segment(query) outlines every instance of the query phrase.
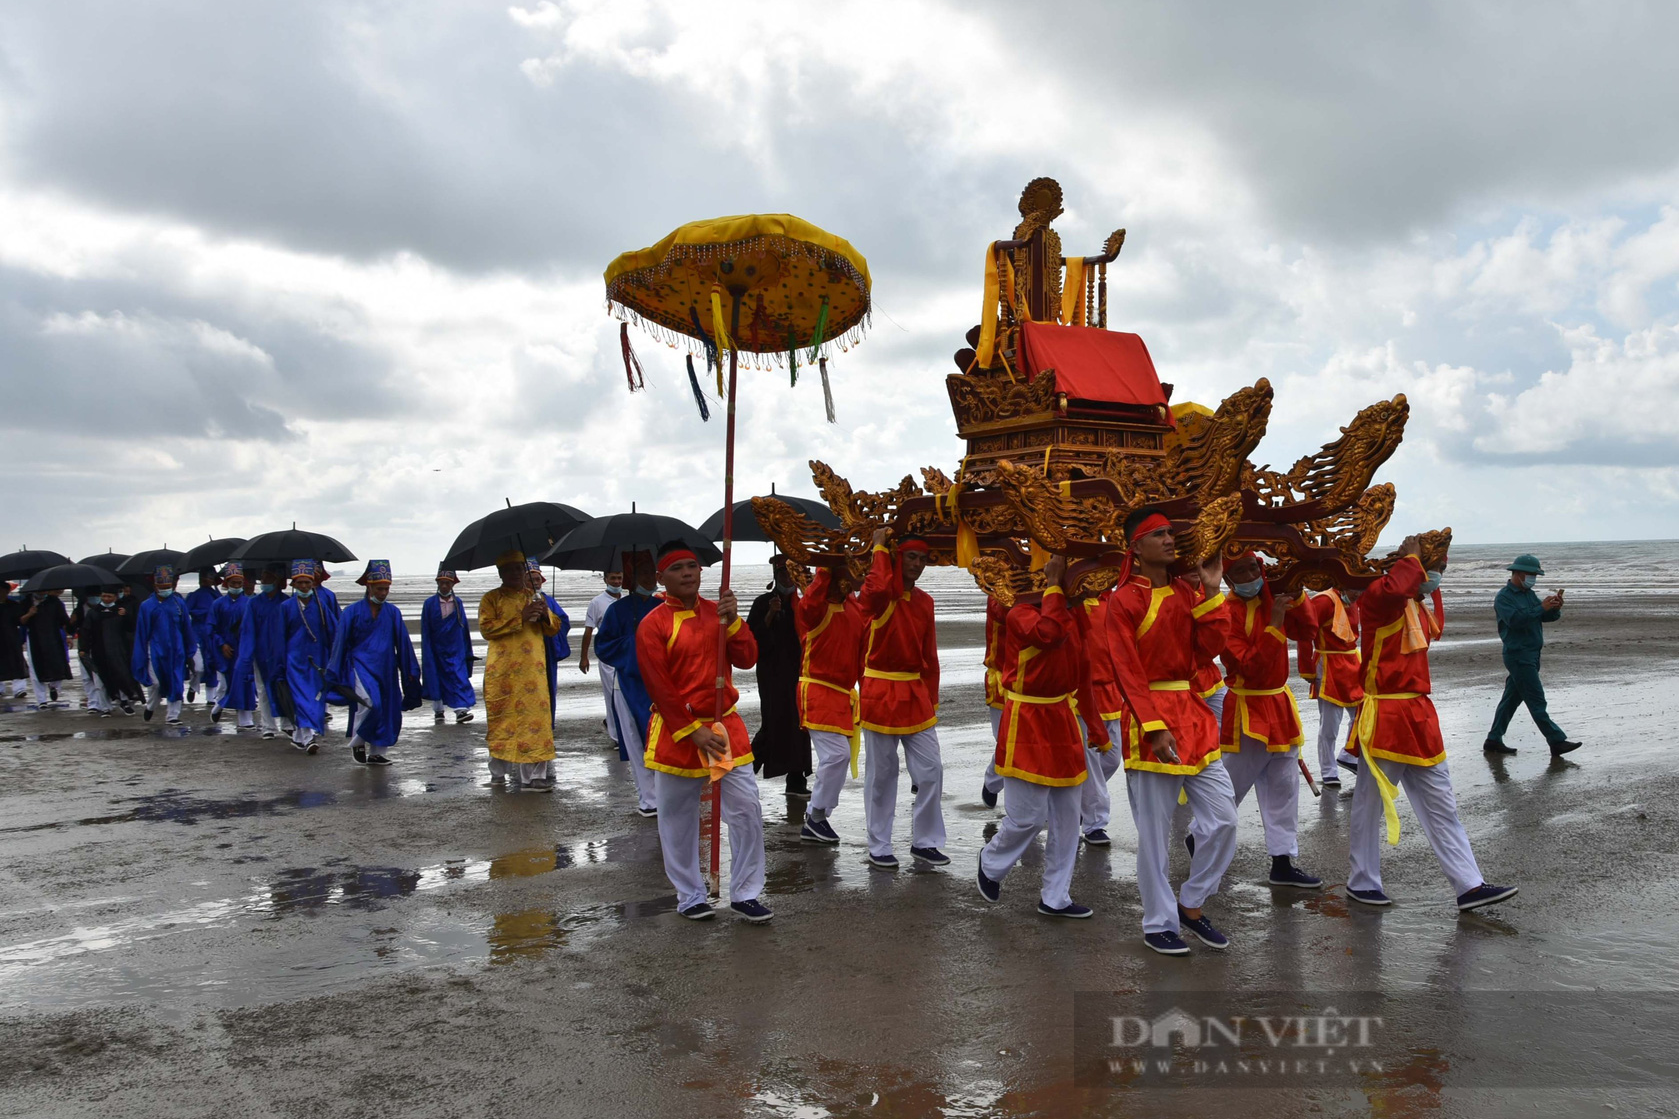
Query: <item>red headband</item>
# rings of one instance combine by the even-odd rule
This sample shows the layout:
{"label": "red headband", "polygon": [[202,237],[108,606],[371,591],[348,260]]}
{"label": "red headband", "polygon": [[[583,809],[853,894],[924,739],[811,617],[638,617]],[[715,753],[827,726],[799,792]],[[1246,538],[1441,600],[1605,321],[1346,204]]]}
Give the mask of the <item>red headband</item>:
{"label": "red headband", "polygon": [[1153,513],[1136,526],[1129,538],[1129,543],[1133,543],[1139,538],[1164,528],[1171,528],[1171,521],[1163,515],[1158,513]]}
{"label": "red headband", "polygon": [[657,561],[656,570],[662,574],[666,569],[675,563],[685,560],[693,560],[698,563],[698,556],[692,551],[684,548],[671,551],[659,557]]}
{"label": "red headband", "polygon": [[899,553],[913,551],[930,554],[930,546],[926,541],[916,537],[908,537],[899,542],[898,549]]}

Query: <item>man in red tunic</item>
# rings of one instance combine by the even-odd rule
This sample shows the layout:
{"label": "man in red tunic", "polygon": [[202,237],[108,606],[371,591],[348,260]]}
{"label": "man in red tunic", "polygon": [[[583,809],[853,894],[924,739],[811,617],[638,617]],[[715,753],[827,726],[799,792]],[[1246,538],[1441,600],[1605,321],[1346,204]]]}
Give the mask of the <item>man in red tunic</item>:
{"label": "man in red tunic", "polygon": [[[1008,608],[988,594],[985,621],[985,644],[983,662],[985,673],[985,696],[994,748],[1000,724],[1003,704],[1000,663]],[[982,785],[982,802],[989,808],[994,808],[1003,787],[1003,778],[996,773],[994,762],[988,762]]]}
{"label": "man in red tunic", "polygon": [[901,746],[915,791],[910,854],[918,861],[934,866],[947,866],[950,860],[940,849],[946,840],[942,807],[942,764],[936,727],[939,696],[939,666],[932,597],[914,586],[931,551],[925,541],[911,536],[900,541],[895,553],[886,547],[887,529],[876,531],[871,566],[858,598],[869,619],[860,702],[867,766],[866,818],[870,864],[892,870],[899,865],[892,848]]}
{"label": "man in red tunic", "polygon": [[1106,746],[1107,736],[1090,693],[1090,672],[1079,623],[1067,607],[1061,581],[1067,562],[1060,556],[1051,558],[1043,570],[1048,583],[1039,603],[1020,601],[1008,610],[1001,664],[1004,705],[993,764],[1005,783],[1005,819],[980,854],[976,876],[979,893],[990,902],[999,900],[1002,881],[1039,834],[1047,828],[1039,914],[1069,918],[1089,918],[1093,910],[1072,900],[1069,893],[1079,835],[1080,785],[1087,781],[1086,727],[1090,742]]}
{"label": "man in red tunic", "polygon": [[[1255,791],[1271,865],[1268,881],[1271,886],[1320,889],[1323,880],[1296,867],[1300,747],[1305,735],[1290,685],[1288,641],[1307,632],[1304,594],[1292,604],[1267,587],[1259,559],[1250,551],[1234,561],[1226,571],[1232,595],[1224,604],[1229,629],[1222,654],[1227,692],[1222,708],[1220,748],[1238,806],[1251,788]],[[1199,819],[1191,828],[1191,838],[1200,843]]]}
{"label": "man in red tunic", "polygon": [[1357,707],[1363,696],[1359,636],[1358,589],[1332,589],[1310,598],[1307,607],[1310,625],[1316,631],[1315,642],[1317,666],[1311,677],[1310,697],[1316,700],[1320,719],[1317,746],[1320,783],[1327,788],[1338,788],[1341,784],[1336,757],[1342,739],[1340,731],[1344,715],[1350,709]]}
{"label": "man in red tunic", "polygon": [[1418,539],[1412,535],[1401,542],[1401,557],[1382,577],[1366,588],[1359,601],[1364,669],[1363,692],[1348,750],[1359,758],[1350,821],[1350,866],[1348,896],[1373,907],[1391,905],[1380,878],[1380,822],[1386,816],[1388,843],[1398,844],[1399,824],[1395,801],[1401,786],[1457,896],[1458,909],[1465,911],[1505,900],[1517,894],[1517,887],[1490,885],[1484,881],[1457,813],[1438,717],[1430,697],[1429,642],[1438,636],[1439,611],[1432,613],[1421,604],[1425,596],[1436,593],[1445,565],[1435,572],[1424,571]]}
{"label": "man in red tunic", "polygon": [[1079,624],[1090,674],[1091,695],[1095,713],[1104,725],[1107,742],[1100,744],[1094,741],[1088,746],[1086,755],[1088,779],[1081,787],[1080,828],[1084,842],[1093,846],[1109,846],[1111,839],[1106,829],[1111,819],[1110,780],[1120,767],[1124,751],[1116,747],[1122,736],[1121,719],[1124,701],[1115,679],[1107,629],[1107,602],[1112,589],[1085,597],[1074,612]]}
{"label": "man in red tunic", "polygon": [[[701,566],[695,554],[684,545],[670,544],[660,550],[656,565],[665,600],[641,620],[636,632],[637,663],[652,704],[645,757],[647,768],[656,771],[659,834],[665,870],[677,893],[678,912],[695,921],[713,915],[699,863],[700,799],[713,775],[721,770],[721,813],[729,826],[731,908],[752,924],[770,920],[773,914],[760,900],[765,878],[762,818],[747,728],[735,709],[738,696],[730,668],[753,668],[758,650],[751,633],[740,618],[735,594],[725,591],[716,602],[700,597]],[[727,664],[717,664],[718,626],[726,627]],[[716,678],[723,676],[722,709],[717,708]]]}
{"label": "man in red tunic", "polygon": [[847,766],[855,768],[859,741],[857,684],[861,676],[863,645],[870,621],[853,592],[855,584],[845,564],[819,570],[795,602],[793,615],[802,648],[796,695],[802,725],[809,733],[815,758],[812,790],[799,837],[805,842],[834,845],[841,841],[828,821],[845,783]]}
{"label": "man in red tunic", "polygon": [[[1107,627],[1116,680],[1124,697],[1123,742],[1128,797],[1138,833],[1137,875],[1142,902],[1145,944],[1161,954],[1184,955],[1190,952],[1179,931],[1185,926],[1210,948],[1227,949],[1229,940],[1204,916],[1201,906],[1215,893],[1235,851],[1236,812],[1231,781],[1219,758],[1218,721],[1192,681],[1223,649],[1228,623],[1220,590],[1222,557],[1212,555],[1191,578],[1173,577],[1169,571],[1178,555],[1171,522],[1157,510],[1146,506],[1127,516],[1123,530],[1131,550],[1119,585],[1109,597]],[[1171,822],[1180,795],[1185,796],[1205,835],[1192,854],[1189,877],[1175,899],[1168,878]]]}

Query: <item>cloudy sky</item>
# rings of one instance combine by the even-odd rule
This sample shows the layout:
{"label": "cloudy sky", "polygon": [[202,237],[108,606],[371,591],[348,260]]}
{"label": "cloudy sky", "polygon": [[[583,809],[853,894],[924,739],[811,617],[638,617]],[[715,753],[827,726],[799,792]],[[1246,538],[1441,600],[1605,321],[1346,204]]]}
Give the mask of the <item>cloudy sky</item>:
{"label": "cloudy sky", "polygon": [[638,338],[652,392],[628,396],[599,277],[608,260],[696,217],[789,210],[846,237],[869,257],[875,282],[875,327],[863,345],[831,362],[840,423],[823,423],[819,384],[759,374],[744,391],[739,477],[746,490],[813,493],[804,461],[819,456],[865,487],[960,458],[942,380],[979,309],[983,245],[1010,232],[1021,185],[1048,174],[1066,187],[1066,251],[1092,251],[1119,225],[1130,237],[1110,277],[1110,324],[1142,334],[1179,397],[1212,402],[1263,375],[1276,386],[1276,411],[1259,460],[1283,466],[1323,442],[1365,402],[1405,391],[1414,408],[1406,442],[1382,475],[1400,486],[1395,529],[1452,524],[1463,542],[1679,537],[1679,68],[1671,65],[1679,9],[1661,4],[1301,5],[1294,18],[1245,3],[1116,4],[552,2],[60,3],[0,7],[0,547],[127,551],[300,524],[411,570],[432,565],[460,527],[510,498],[704,517],[720,504],[722,425],[698,421],[677,353]]}

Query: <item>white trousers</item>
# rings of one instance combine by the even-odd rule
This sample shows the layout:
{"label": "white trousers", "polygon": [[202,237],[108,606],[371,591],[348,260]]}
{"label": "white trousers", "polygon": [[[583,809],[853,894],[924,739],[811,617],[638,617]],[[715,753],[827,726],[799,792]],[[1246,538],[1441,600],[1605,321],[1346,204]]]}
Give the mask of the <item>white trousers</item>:
{"label": "white trousers", "polygon": [[615,743],[623,744],[624,740],[615,703],[615,697],[617,690],[615,668],[597,659],[595,664],[600,680],[607,717],[607,728],[609,736]]}
{"label": "white trousers", "polygon": [[[706,778],[688,778],[655,770],[658,810],[658,830],[666,874],[676,891],[679,911],[707,900],[706,884],[700,861],[701,798],[709,782]],[[761,894],[766,880],[762,817],[757,783],[750,764],[731,769],[720,781],[722,820],[728,825],[730,902],[756,900]]]}
{"label": "white trousers", "polygon": [[1000,793],[1004,787],[1004,778],[997,774],[995,767],[995,757],[994,750],[1000,730],[1002,712],[1001,708],[987,707],[991,729],[993,753],[986,767],[983,784],[984,790],[993,794]]}
{"label": "white trousers", "polygon": [[263,732],[272,732],[277,730],[276,714],[271,703],[268,686],[264,675],[260,668],[253,667],[257,705],[257,722]]}
{"label": "white trousers", "polygon": [[1340,729],[1348,709],[1320,697],[1317,701],[1320,724],[1317,742],[1320,781],[1333,777],[1339,779],[1336,758],[1337,749],[1341,742]]}
{"label": "white trousers", "polygon": [[646,810],[656,809],[658,804],[654,772],[646,767],[644,758],[645,746],[637,723],[621,691],[613,682],[612,695],[614,704],[616,725],[628,755],[628,762],[636,790],[639,808]]}
{"label": "white trousers", "polygon": [[21,698],[27,695],[29,688],[29,682],[27,678],[14,680],[0,681],[0,694],[12,698]]}
{"label": "white trousers", "polygon": [[1228,694],[1227,688],[1221,684],[1211,696],[1203,697],[1204,701],[1214,714],[1215,718],[1222,728],[1222,714],[1225,701]]}
{"label": "white trousers", "polygon": [[37,679],[31,675],[31,682],[33,686],[35,703],[39,706],[45,706],[53,701],[52,696],[52,689],[56,687],[56,683],[50,685]]}
{"label": "white trousers", "polygon": [[1366,772],[1366,767],[1377,763],[1393,784],[1403,790],[1409,804],[1456,894],[1467,892],[1484,882],[1458,814],[1446,760],[1431,767],[1376,759],[1362,753],[1351,807],[1349,851],[1350,857],[1349,889],[1365,890],[1382,889],[1380,862],[1386,832],[1379,788],[1374,775]]}
{"label": "white trousers", "polygon": [[1106,829],[1111,819],[1111,796],[1109,781],[1121,766],[1124,752],[1120,730],[1121,720],[1107,720],[1105,724],[1112,746],[1105,754],[1091,747],[1086,746],[1087,780],[1080,785],[1080,829],[1085,836],[1099,829]]}
{"label": "white trousers", "polygon": [[835,808],[848,775],[851,750],[849,737],[832,731],[810,730],[810,735],[814,756],[814,770],[808,813],[814,819],[826,819]]}
{"label": "white trousers", "polygon": [[109,712],[112,707],[107,690],[102,679],[96,672],[89,671],[84,674],[84,682],[87,699],[87,705],[90,710],[101,712]]}
{"label": "white trousers", "polygon": [[[1230,779],[1221,761],[1214,761],[1199,773],[1189,776],[1137,770],[1126,770],[1127,794],[1138,834],[1137,879],[1143,907],[1143,932],[1179,931],[1176,901],[1190,909],[1198,908],[1215,893],[1235,851],[1236,810]],[[1173,815],[1182,789],[1197,820],[1206,824],[1206,840],[1198,838],[1188,878],[1175,899],[1169,881]]]}
{"label": "white trousers", "polygon": [[[433,712],[437,715],[441,715],[448,709],[442,699],[437,699],[432,701]],[[457,714],[461,714],[471,710],[471,708],[457,708],[453,709]]]}
{"label": "white trousers", "polygon": [[527,783],[539,779],[554,779],[554,764],[552,759],[531,763],[519,763],[506,761],[490,756],[489,761],[489,770],[492,776],[510,777],[521,783]]}
{"label": "white trousers", "polygon": [[146,704],[148,708],[155,711],[158,707],[166,705],[166,720],[179,720],[183,703],[178,700],[166,700],[167,689],[154,665],[148,661],[149,672],[154,682],[146,687]]}
{"label": "white trousers", "polygon": [[986,877],[1000,883],[1021,858],[1041,830],[1046,832],[1040,901],[1047,907],[1061,909],[1072,903],[1069,892],[1078,845],[1080,800],[1080,786],[1047,786],[1007,776],[1004,780],[1004,816],[995,834],[980,853],[979,863]]}
{"label": "white trousers", "polygon": [[942,763],[937,732],[935,726],[903,737],[864,730],[864,747],[866,759],[866,821],[870,855],[883,856],[891,854],[899,772],[898,746],[902,744],[905,764],[917,789],[912,812],[911,845],[918,848],[941,848],[947,839],[942,811]]}
{"label": "white trousers", "polygon": [[[1250,788],[1255,792],[1269,856],[1297,856],[1298,798],[1300,779],[1297,747],[1285,752],[1270,752],[1257,740],[1244,735],[1240,751],[1223,753],[1221,760],[1230,779],[1235,804],[1240,805]],[[1190,832],[1194,837],[1198,847],[1207,838],[1198,816],[1191,824]]]}

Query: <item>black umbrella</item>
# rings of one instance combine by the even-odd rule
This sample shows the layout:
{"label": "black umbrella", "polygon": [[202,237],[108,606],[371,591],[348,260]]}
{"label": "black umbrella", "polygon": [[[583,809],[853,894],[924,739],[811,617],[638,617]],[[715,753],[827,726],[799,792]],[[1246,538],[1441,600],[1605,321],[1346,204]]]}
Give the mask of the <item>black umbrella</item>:
{"label": "black umbrella", "polygon": [[181,563],[183,570],[195,571],[208,567],[215,567],[231,559],[235,550],[246,542],[244,538],[217,538],[196,546],[187,552]]}
{"label": "black umbrella", "polygon": [[[825,503],[806,498],[775,494],[773,485],[767,497],[792,507],[804,516],[830,529],[841,529],[841,523]],[[733,539],[739,541],[773,542],[757,520],[752,504],[752,498],[735,503],[733,518]],[[724,509],[720,508],[701,525],[699,532],[709,540],[723,540]]]}
{"label": "black umbrella", "polygon": [[83,565],[89,565],[102,568],[107,571],[114,573],[123,562],[130,558],[129,554],[109,552],[93,555],[82,559],[76,562]]}
{"label": "black umbrella", "polygon": [[75,590],[84,588],[117,587],[125,585],[125,579],[104,568],[79,563],[59,565],[42,571],[30,577],[21,589],[25,593],[30,593],[54,590]]}
{"label": "black umbrella", "polygon": [[166,548],[138,552],[118,565],[115,573],[119,575],[150,579],[157,567],[167,565],[175,567],[178,575],[186,553]]}
{"label": "black umbrella", "polygon": [[22,550],[0,557],[0,579],[25,579],[45,569],[71,562],[68,558],[56,552],[41,550]]}
{"label": "black umbrella", "polygon": [[570,532],[542,557],[543,563],[563,569],[604,571],[613,569],[624,551],[633,550],[656,551],[667,543],[681,542],[694,551],[702,564],[708,565],[720,561],[723,555],[697,530],[677,518],[633,512],[591,519]]}
{"label": "black umbrella", "polygon": [[509,502],[508,506],[470,524],[459,534],[443,560],[441,567],[462,570],[491,566],[501,554],[516,548],[529,556],[541,555],[568,533],[590,519],[588,514],[568,505],[550,502],[532,502],[514,506]]}
{"label": "black umbrella", "polygon": [[259,563],[286,563],[298,559],[313,559],[323,562],[346,562],[356,560],[356,556],[334,538],[321,534],[296,529],[261,534],[250,539],[233,550],[228,559]]}

